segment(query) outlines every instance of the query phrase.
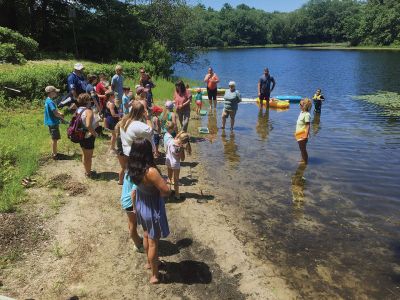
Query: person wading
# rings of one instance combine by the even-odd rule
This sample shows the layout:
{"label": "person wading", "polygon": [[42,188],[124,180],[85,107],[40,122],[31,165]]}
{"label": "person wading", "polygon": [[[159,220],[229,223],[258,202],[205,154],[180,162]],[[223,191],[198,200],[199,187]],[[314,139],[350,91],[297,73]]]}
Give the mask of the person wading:
{"label": "person wading", "polygon": [[[262,111],[263,107],[263,100],[266,100],[266,107],[267,111],[269,109],[269,105],[270,95],[274,89],[276,84],[274,77],[270,76],[269,70],[270,69],[266,68],[264,69],[264,73],[260,78],[258,84],[258,95],[260,102],[260,108]],[[272,89],[271,86],[271,82],[272,84]]]}

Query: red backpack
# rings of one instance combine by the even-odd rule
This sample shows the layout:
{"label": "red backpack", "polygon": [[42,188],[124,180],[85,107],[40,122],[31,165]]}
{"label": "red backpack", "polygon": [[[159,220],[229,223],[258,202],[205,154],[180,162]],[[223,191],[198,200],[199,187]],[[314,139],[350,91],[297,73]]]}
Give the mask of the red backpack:
{"label": "red backpack", "polygon": [[75,112],[75,113],[72,118],[67,129],[67,135],[70,140],[74,143],[80,143],[85,137],[87,130],[84,128],[81,116],[82,114],[86,109],[85,107],[80,113]]}

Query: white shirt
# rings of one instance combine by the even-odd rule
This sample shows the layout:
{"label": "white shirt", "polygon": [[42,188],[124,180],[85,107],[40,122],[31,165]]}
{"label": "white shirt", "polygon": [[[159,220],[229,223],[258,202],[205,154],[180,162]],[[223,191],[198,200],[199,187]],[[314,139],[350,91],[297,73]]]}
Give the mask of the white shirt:
{"label": "white shirt", "polygon": [[126,131],[122,128],[120,128],[120,133],[124,155],[129,156],[131,150],[131,146],[134,140],[138,139],[139,138],[144,138],[150,141],[154,151],[155,147],[153,137],[153,130],[151,127],[144,123],[139,121],[132,121],[129,125]]}

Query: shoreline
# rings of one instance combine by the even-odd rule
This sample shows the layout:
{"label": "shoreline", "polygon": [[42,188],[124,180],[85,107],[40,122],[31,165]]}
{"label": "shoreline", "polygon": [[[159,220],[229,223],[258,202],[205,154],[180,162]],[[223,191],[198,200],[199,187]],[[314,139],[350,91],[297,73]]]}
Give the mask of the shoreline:
{"label": "shoreline", "polygon": [[[26,214],[36,221],[25,229],[31,235],[20,237],[25,240],[17,251],[22,254],[18,259],[1,270],[2,283],[0,294],[20,298],[67,298],[73,295],[80,297],[117,299],[129,295],[139,295],[144,292],[151,296],[173,298],[184,296],[191,299],[201,299],[206,293],[210,298],[227,297],[238,299],[295,299],[298,294],[290,289],[276,267],[271,262],[259,258],[257,245],[248,239],[245,230],[233,221],[234,215],[224,209],[220,195],[209,182],[209,177],[199,158],[199,145],[193,144],[193,154],[181,166],[181,193],[187,198],[180,202],[168,201],[166,206],[171,232],[170,236],[160,241],[160,257],[167,262],[166,276],[168,283],[152,287],[148,282],[148,274],[142,267],[144,256],[133,252],[126,226],[126,217],[120,207],[119,199],[120,188],[114,179],[118,166],[116,158],[107,156],[107,141],[98,141],[95,151],[94,167],[102,177],[98,180],[86,180],[83,176],[80,162],[75,159],[71,160],[46,162],[34,176],[39,184],[27,190],[29,200],[20,206],[21,212],[17,217]],[[76,194],[68,188],[80,184],[87,186],[87,191]],[[25,244],[39,232],[44,232],[44,238],[37,238],[34,244]],[[165,165],[159,164],[161,169],[165,174]],[[200,199],[207,199],[206,203],[201,203]],[[115,284],[104,285],[107,281]]]}

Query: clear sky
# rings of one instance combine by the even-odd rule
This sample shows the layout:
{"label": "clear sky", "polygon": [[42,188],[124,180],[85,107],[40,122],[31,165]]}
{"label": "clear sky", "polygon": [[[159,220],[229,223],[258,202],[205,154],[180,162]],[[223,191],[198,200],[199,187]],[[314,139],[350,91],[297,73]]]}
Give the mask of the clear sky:
{"label": "clear sky", "polygon": [[285,12],[292,11],[300,7],[309,0],[187,0],[191,4],[195,4],[199,3],[203,4],[207,7],[211,7],[218,10],[222,7],[224,3],[228,3],[232,6],[235,7],[239,4],[243,3],[251,7],[262,9],[269,12],[274,11],[280,11]]}

